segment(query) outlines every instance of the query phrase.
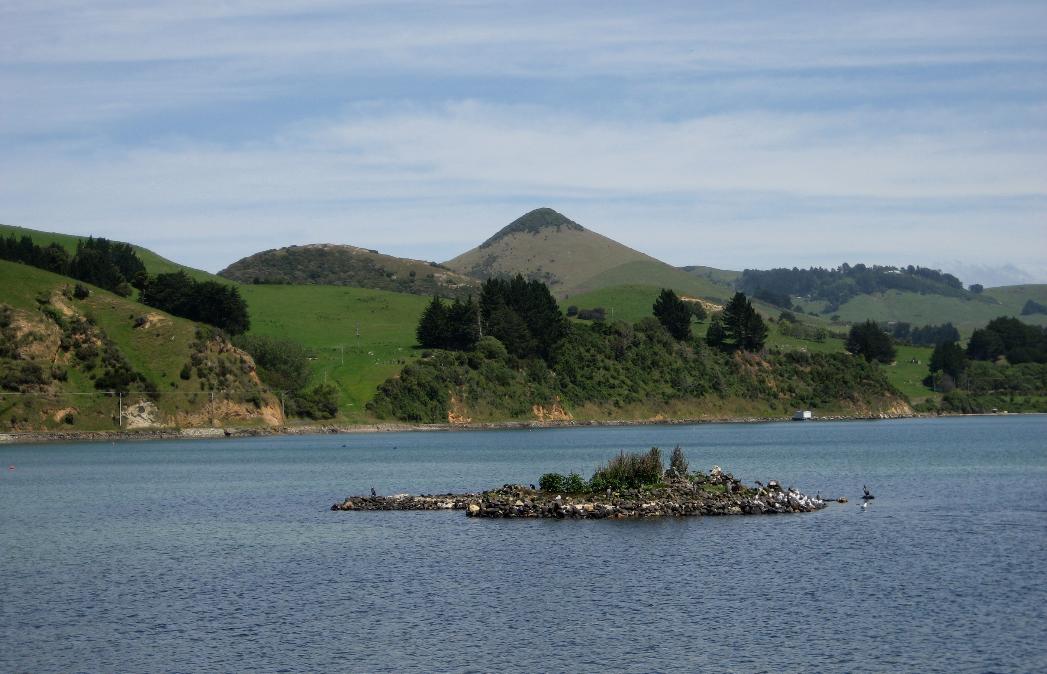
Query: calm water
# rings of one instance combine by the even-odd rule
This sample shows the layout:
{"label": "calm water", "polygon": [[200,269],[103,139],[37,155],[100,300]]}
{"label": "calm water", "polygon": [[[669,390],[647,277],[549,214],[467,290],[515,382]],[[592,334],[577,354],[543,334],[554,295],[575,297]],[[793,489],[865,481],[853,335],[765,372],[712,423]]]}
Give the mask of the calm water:
{"label": "calm water", "polygon": [[[700,671],[1047,671],[1047,416],[841,423],[742,425],[299,437],[212,441],[18,446],[0,448],[0,670],[5,671]],[[805,491],[850,496],[851,503],[804,516],[708,518],[636,522],[471,520],[458,513],[333,513],[328,505],[350,493],[439,492],[535,481],[543,471],[587,473],[617,450],[682,444],[694,469],[719,464],[747,481],[776,478]],[[864,514],[856,504],[864,483],[878,496]]]}

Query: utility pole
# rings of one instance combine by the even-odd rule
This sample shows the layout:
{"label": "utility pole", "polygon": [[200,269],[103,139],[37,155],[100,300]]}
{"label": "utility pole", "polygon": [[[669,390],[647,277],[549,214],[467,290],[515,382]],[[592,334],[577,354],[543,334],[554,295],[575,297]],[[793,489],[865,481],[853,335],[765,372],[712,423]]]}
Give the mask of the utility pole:
{"label": "utility pole", "polygon": [[122,428],[122,393],[118,393],[118,427]]}

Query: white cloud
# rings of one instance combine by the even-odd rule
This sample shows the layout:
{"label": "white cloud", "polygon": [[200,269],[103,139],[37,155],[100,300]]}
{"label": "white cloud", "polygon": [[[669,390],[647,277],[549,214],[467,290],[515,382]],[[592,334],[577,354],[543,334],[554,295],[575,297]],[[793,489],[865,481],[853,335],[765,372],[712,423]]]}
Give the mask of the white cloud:
{"label": "white cloud", "polygon": [[664,3],[645,11],[616,4],[444,2],[100,2],[7,2],[0,10],[0,136],[8,142],[0,160],[0,219],[12,223],[155,242],[160,251],[212,269],[261,248],[326,239],[421,257],[449,257],[482,240],[524,210],[543,204],[561,208],[586,225],[677,264],[704,263],[732,267],[851,260],[918,263],[923,249],[954,259],[1043,266],[1047,169],[1044,85],[1028,74],[1046,63],[1047,9],[1041,3],[967,3],[872,6],[745,4]]}
{"label": "white cloud", "polygon": [[[45,153],[38,146],[20,162],[0,164],[0,196],[11,222],[41,226],[129,228],[124,237],[139,238],[142,224],[191,239],[224,229],[243,255],[260,248],[325,239],[410,252],[402,242],[439,230],[447,257],[477,243],[524,209],[549,202],[581,205],[575,217],[591,227],[679,264],[713,262],[704,247],[712,245],[733,260],[817,249],[864,250],[868,256],[934,248],[939,255],[1027,253],[1029,238],[1042,240],[1047,159],[1042,136],[1018,150],[1012,138],[969,137],[971,120],[942,114],[937,135],[909,132],[903,115],[887,121],[856,115],[732,115],[640,124],[592,122],[531,107],[520,108],[464,102],[433,112],[367,108],[343,120],[296,126],[266,141],[229,146],[184,141],[121,151],[54,144]],[[700,230],[695,258],[681,259],[683,227]],[[1000,241],[996,226],[1004,210],[1014,237]],[[965,213],[972,202],[1003,201],[992,209]],[[638,239],[633,233],[652,219],[660,225]],[[234,258],[210,255],[205,266],[218,267]],[[488,210],[489,218],[479,217],[482,202],[511,205]],[[435,257],[424,244],[412,256]],[[757,202],[763,212],[747,214]]]}

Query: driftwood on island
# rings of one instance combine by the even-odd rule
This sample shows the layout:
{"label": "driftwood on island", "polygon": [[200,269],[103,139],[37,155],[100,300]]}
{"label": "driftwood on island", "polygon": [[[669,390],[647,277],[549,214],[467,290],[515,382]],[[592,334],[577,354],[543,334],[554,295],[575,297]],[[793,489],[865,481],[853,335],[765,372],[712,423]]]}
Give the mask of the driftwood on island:
{"label": "driftwood on island", "polygon": [[500,488],[479,493],[431,495],[353,496],[331,506],[333,511],[400,511],[463,510],[470,517],[503,518],[611,519],[661,517],[772,514],[810,512],[824,508],[828,501],[818,498],[813,498],[791,488],[784,489],[775,481],[750,487],[745,486],[728,474],[715,469],[708,478],[699,482],[686,478],[669,479],[660,485],[610,492],[569,494],[548,492],[521,485],[506,484]]}

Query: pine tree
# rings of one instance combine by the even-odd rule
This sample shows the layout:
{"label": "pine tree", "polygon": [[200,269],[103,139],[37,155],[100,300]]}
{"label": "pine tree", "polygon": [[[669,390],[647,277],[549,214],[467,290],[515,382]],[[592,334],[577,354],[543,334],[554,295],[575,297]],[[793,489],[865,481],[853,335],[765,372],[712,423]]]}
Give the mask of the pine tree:
{"label": "pine tree", "polygon": [[762,349],[765,343],[768,331],[765,323],[752,306],[751,302],[744,293],[738,292],[725,307],[722,316],[722,325],[725,341],[730,340],[731,345],[735,348],[750,351],[758,351]]}
{"label": "pine tree", "polygon": [[438,296],[434,296],[424,311],[416,329],[416,334],[419,344],[425,348],[446,348],[449,341],[449,326],[446,308]]}
{"label": "pine tree", "polygon": [[680,299],[673,290],[663,288],[653,306],[653,314],[675,339],[680,340],[688,339],[691,335],[690,325],[692,316],[691,310],[685,302]]}

